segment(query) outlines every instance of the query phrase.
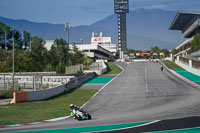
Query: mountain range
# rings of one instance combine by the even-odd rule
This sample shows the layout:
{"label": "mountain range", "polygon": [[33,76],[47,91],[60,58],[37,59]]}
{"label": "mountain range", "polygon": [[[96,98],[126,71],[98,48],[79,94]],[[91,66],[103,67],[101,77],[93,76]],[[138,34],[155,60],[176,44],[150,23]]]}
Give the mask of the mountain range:
{"label": "mountain range", "polygon": [[[169,31],[169,27],[174,18],[176,14],[176,11],[170,11],[158,9],[139,9],[134,11],[130,11],[127,15],[127,44],[128,48],[140,50],[149,50],[152,46],[157,46],[160,48],[173,49],[178,45],[185,40],[182,36],[181,31]],[[70,29],[70,43],[80,43],[80,38],[83,38],[83,43],[90,43],[90,40],[92,32],[98,33],[103,31],[103,36],[112,36],[112,42],[117,44],[117,30],[118,32],[117,25],[117,14],[112,14],[104,19],[96,22],[90,25],[84,25],[72,27]],[[58,38],[62,38],[67,39],[67,34],[64,30],[64,24],[57,24],[43,23],[31,22],[27,20],[16,20],[3,17],[0,17],[0,22],[3,22],[5,24],[22,32],[24,30],[31,33],[32,36],[38,36],[46,40],[53,40]]]}

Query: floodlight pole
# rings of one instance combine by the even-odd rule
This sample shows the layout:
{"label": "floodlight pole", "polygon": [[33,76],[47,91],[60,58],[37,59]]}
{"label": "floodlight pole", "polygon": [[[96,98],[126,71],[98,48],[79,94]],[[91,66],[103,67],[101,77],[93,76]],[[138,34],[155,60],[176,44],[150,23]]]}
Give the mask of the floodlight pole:
{"label": "floodlight pole", "polygon": [[31,49],[32,45],[31,42],[32,44],[32,39],[30,35],[30,49],[29,47],[31,53],[32,47]]}
{"label": "floodlight pole", "polygon": [[15,74],[14,76],[15,72],[14,67],[15,67],[14,62],[15,64],[14,57],[14,34],[15,30],[13,29],[9,29],[12,31],[13,43],[12,49],[12,53],[13,63],[12,61],[13,65],[13,90],[15,90],[15,83],[14,78]]}
{"label": "floodlight pole", "polygon": [[7,51],[7,42],[6,44],[7,36],[7,31],[5,29],[4,33],[5,31],[5,48]]}
{"label": "floodlight pole", "polygon": [[70,25],[71,24],[67,23],[65,25],[65,31],[67,32],[67,36],[68,44],[68,46],[70,42],[69,41],[69,35]]}

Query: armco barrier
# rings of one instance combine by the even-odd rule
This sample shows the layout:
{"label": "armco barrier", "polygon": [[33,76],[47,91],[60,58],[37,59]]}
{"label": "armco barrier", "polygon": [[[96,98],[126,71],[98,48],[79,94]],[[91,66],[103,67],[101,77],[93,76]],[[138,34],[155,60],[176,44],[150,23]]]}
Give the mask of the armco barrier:
{"label": "armco barrier", "polygon": [[19,92],[14,92],[13,95],[13,103],[16,103],[30,101],[37,101],[44,100],[49,98],[60,94],[64,92],[66,92],[87,80],[92,78],[96,76],[96,74],[94,73],[86,73],[88,74],[84,74],[73,79],[66,84],[65,85],[61,85],[56,87],[43,90],[35,91]]}

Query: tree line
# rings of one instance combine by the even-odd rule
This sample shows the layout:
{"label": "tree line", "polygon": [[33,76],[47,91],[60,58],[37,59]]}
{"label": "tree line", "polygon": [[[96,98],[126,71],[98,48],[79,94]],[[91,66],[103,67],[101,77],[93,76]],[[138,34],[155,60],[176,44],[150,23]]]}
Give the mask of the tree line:
{"label": "tree line", "polygon": [[[55,71],[58,73],[65,73],[65,67],[78,64],[85,64],[85,66],[87,66],[89,62],[87,62],[88,59],[81,53],[75,45],[74,44],[71,50],[69,46],[64,39],[56,39],[53,43],[52,47],[49,51],[44,47],[45,41],[41,38],[34,36],[36,37],[31,37],[31,34],[25,31],[24,32],[23,36],[24,34],[23,40],[19,31],[14,32],[15,44],[15,52],[14,50],[15,56],[15,72],[44,72]],[[1,35],[0,42],[0,72],[12,72],[12,33],[10,30],[11,28],[1,23],[0,24],[0,37]],[[5,31],[7,31],[6,39],[6,43],[4,37],[5,35]],[[5,43],[6,45],[7,43],[7,49],[6,47]]]}

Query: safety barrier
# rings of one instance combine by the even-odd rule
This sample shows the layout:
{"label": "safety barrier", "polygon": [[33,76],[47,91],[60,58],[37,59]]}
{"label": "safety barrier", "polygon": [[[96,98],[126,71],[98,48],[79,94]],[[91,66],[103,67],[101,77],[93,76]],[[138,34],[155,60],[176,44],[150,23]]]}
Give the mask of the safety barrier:
{"label": "safety barrier", "polygon": [[13,103],[17,103],[27,101],[28,97],[27,99],[27,92],[14,92],[13,95]]}
{"label": "safety barrier", "polygon": [[60,94],[64,92],[66,92],[87,80],[88,80],[96,76],[96,74],[94,73],[86,73],[88,74],[84,74],[74,78],[67,83],[63,85],[61,85],[56,87],[43,90],[37,91],[31,91],[15,92],[13,94],[13,103],[25,102],[30,101],[38,101],[47,99],[55,96]]}

